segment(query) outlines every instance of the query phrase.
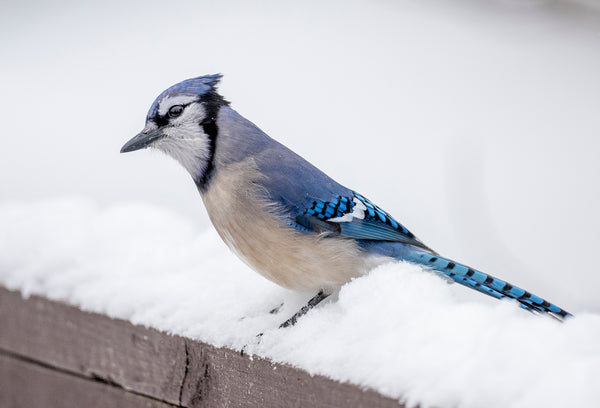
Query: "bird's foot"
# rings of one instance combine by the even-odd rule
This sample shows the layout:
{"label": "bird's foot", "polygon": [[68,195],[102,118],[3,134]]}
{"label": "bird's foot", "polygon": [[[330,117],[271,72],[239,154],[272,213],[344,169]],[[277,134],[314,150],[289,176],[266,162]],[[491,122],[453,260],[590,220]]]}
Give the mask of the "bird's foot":
{"label": "bird's foot", "polygon": [[326,294],[322,289],[314,297],[309,300],[305,306],[304,306],[297,312],[291,317],[280,325],[279,328],[284,328],[292,326],[296,323],[298,319],[304,315],[311,309],[329,296],[329,294]]}
{"label": "bird's foot", "polygon": [[283,302],[268,312],[271,314],[276,314],[280,311],[284,304]]}
{"label": "bird's foot", "polygon": [[240,354],[243,356],[248,354],[247,351],[249,346],[256,346],[260,344],[264,333],[261,332],[255,336],[254,341],[244,345],[240,351]]}

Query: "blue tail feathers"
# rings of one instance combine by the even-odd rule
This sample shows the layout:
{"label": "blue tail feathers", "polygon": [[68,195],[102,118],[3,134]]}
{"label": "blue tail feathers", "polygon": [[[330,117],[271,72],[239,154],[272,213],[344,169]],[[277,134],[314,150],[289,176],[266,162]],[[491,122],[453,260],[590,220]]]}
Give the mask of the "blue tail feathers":
{"label": "blue tail feathers", "polygon": [[437,271],[442,273],[458,283],[478,291],[499,299],[506,298],[514,299],[520,303],[521,307],[532,312],[547,313],[561,320],[572,315],[563,309],[529,292],[497,278],[435,254],[418,251],[409,251],[401,258],[407,261],[430,267]]}

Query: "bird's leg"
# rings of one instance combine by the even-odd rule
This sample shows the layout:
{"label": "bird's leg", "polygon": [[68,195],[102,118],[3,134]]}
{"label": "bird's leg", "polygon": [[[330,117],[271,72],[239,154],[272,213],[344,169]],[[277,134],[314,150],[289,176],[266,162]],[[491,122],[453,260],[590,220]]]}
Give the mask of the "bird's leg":
{"label": "bird's leg", "polygon": [[[311,309],[325,299],[330,295],[330,293],[326,293],[321,289],[314,297],[309,300],[305,306],[304,306],[297,312],[291,317],[280,325],[279,328],[284,328],[292,326],[296,323],[298,319],[304,315]],[[260,342],[264,333],[256,334],[257,344]],[[270,311],[271,314],[278,312],[283,305],[283,304]],[[244,355],[247,346],[244,346],[241,351],[241,354]]]}
{"label": "bird's leg", "polygon": [[298,319],[304,315],[311,309],[329,296],[329,294],[327,294],[321,289],[314,297],[309,300],[305,306],[304,306],[297,312],[291,317],[280,325],[279,328],[284,328],[292,326],[296,323]]}
{"label": "bird's leg", "polygon": [[278,314],[282,307],[283,307],[284,303],[282,303],[280,304],[268,312],[271,314]]}

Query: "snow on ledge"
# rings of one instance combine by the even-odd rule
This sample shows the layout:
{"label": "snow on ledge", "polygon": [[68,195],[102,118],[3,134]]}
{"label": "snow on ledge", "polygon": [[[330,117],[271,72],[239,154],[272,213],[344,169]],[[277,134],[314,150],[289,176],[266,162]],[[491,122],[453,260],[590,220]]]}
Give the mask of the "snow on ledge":
{"label": "snow on ledge", "polygon": [[[231,254],[213,230],[199,231],[188,221],[163,209],[139,204],[125,204],[102,208],[85,199],[67,198],[26,203],[0,203],[0,284],[28,295],[39,294],[89,310],[211,343],[253,353],[336,379],[374,388],[383,394],[422,406],[461,407],[600,406],[600,314],[581,314],[563,324],[528,314],[509,302],[475,302],[457,299],[454,287],[414,265],[403,263],[385,265],[343,287],[337,300],[326,302],[300,320],[294,328],[278,329],[278,324],[295,312],[312,294],[297,294],[270,283],[252,271]],[[277,315],[268,312],[284,303]],[[255,335],[263,332],[260,343]]]}

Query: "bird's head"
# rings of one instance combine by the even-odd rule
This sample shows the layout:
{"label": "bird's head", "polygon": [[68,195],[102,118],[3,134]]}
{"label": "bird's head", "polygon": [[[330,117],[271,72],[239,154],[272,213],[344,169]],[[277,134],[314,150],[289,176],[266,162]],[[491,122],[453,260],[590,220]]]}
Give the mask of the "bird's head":
{"label": "bird's head", "polygon": [[222,96],[217,93],[216,87],[222,76],[215,74],[188,79],[172,86],[160,94],[153,103],[148,112],[144,129],[121,148],[121,153],[133,151],[149,147],[157,148],[179,161],[182,165],[192,176],[198,185],[202,185],[210,174],[218,130],[216,121],[220,108],[229,104]]}

